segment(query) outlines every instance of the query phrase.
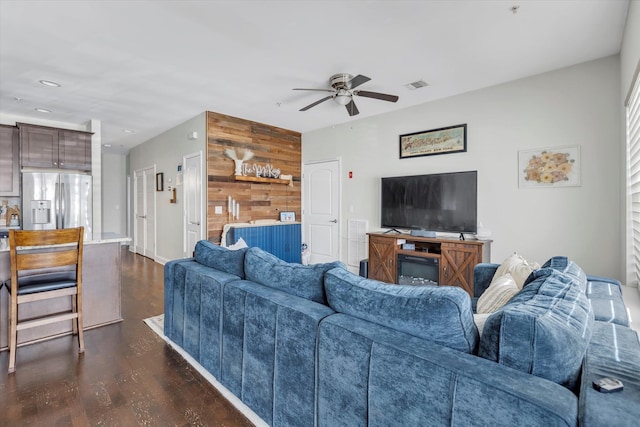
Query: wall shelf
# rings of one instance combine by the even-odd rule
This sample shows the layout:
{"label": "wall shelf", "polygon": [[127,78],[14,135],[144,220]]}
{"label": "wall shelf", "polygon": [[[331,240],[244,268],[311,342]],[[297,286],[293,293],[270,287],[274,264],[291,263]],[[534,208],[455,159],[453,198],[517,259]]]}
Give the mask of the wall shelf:
{"label": "wall shelf", "polygon": [[249,176],[235,175],[235,180],[238,181],[253,182],[264,183],[268,183],[283,184],[288,185],[290,182],[290,180],[287,180],[276,178],[257,177]]}

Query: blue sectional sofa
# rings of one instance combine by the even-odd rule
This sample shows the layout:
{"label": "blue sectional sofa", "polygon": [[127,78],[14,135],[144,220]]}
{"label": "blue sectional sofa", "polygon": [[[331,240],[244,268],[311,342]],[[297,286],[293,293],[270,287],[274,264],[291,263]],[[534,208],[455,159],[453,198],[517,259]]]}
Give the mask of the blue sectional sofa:
{"label": "blue sectional sofa", "polygon": [[[617,281],[585,275],[577,265],[562,257],[556,257],[530,275],[521,291],[499,310],[488,317],[482,332],[474,324],[473,304],[466,291],[453,287],[389,285],[350,274],[341,263],[311,265],[289,264],[258,248],[231,251],[201,240],[196,246],[194,258],[172,261],[165,265],[165,335],[186,351],[261,418],[272,426],[362,426],[503,425],[570,426],[633,425],[640,417],[640,345],[637,334],[630,327]],[[603,395],[592,388],[592,380],[607,376],[617,377],[625,383],[623,392]],[[487,288],[498,265],[480,263],[474,271],[477,296]]]}

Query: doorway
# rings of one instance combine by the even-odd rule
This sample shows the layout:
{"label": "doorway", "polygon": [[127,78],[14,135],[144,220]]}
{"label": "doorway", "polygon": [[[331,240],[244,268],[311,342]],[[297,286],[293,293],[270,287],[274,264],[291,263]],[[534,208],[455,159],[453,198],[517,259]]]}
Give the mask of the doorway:
{"label": "doorway", "polygon": [[156,212],[155,189],[155,164],[154,166],[134,171],[134,244],[135,252],[149,258],[155,259],[156,236],[155,223]]}
{"label": "doorway", "polygon": [[193,252],[198,241],[204,239],[205,219],[207,215],[203,212],[203,208],[202,161],[202,152],[183,156],[183,176],[184,222],[183,257],[186,258],[193,256]]}
{"label": "doorway", "polygon": [[310,263],[322,263],[335,261],[340,259],[341,212],[340,208],[341,190],[340,172],[341,168],[339,159],[331,161],[304,163],[303,186],[303,210],[304,240],[308,245],[310,256]]}

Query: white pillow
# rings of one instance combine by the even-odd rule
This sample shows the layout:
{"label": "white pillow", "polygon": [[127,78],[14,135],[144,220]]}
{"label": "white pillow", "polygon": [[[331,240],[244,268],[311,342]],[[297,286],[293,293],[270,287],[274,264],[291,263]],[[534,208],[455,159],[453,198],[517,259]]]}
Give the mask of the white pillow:
{"label": "white pillow", "polygon": [[499,266],[492,280],[491,285],[496,280],[507,273],[511,275],[516,284],[518,289],[522,289],[524,283],[533,270],[540,268],[539,263],[530,263],[518,254],[514,253]]}
{"label": "white pillow", "polygon": [[520,291],[511,274],[506,274],[494,279],[490,285],[486,290],[479,298],[477,302],[476,312],[479,314],[488,313],[492,313],[496,311],[504,305],[515,295]]}
{"label": "white pillow", "polygon": [[479,333],[479,336],[482,337],[484,326],[484,325],[489,317],[492,313],[484,313],[480,314],[477,313],[473,314],[473,319]]}

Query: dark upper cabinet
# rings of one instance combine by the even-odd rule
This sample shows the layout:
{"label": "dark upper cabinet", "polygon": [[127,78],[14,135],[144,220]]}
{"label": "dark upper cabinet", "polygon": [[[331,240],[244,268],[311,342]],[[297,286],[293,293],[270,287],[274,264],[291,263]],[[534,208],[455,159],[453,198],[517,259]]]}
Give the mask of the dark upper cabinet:
{"label": "dark upper cabinet", "polygon": [[91,170],[91,133],[65,130],[59,130],[59,136],[58,151],[59,167],[64,169],[85,170]]}
{"label": "dark upper cabinet", "polygon": [[20,131],[21,167],[66,169],[87,171],[91,171],[91,133],[85,132],[18,123]]}
{"label": "dark upper cabinet", "polygon": [[21,152],[21,166],[26,167],[58,168],[58,144],[59,134],[58,129],[23,124],[19,123]]}
{"label": "dark upper cabinet", "polygon": [[20,174],[19,153],[19,136],[17,127],[13,126],[0,125],[0,196],[20,196],[19,181]]}

